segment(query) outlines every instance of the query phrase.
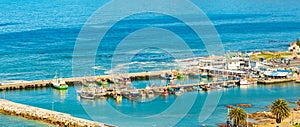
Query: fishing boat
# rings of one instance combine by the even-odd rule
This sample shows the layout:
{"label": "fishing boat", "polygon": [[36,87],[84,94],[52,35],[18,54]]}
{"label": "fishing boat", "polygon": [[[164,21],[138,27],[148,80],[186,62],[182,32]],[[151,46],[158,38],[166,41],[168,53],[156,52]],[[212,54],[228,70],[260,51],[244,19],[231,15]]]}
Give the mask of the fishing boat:
{"label": "fishing boat", "polygon": [[187,75],[186,74],[178,73],[177,71],[176,75],[177,79],[186,79],[187,77]]}
{"label": "fishing boat", "polygon": [[52,82],[50,83],[52,83],[54,88],[61,90],[67,89],[68,87],[68,86],[65,81],[61,78],[58,79],[57,75],[56,74]]}
{"label": "fishing boat", "polygon": [[181,89],[176,89],[175,94],[177,96],[179,96],[183,94],[184,90],[180,88]]}
{"label": "fishing boat", "polygon": [[223,88],[219,85],[217,85],[216,84],[215,89],[220,89]]}
{"label": "fishing boat", "polygon": [[141,98],[146,98],[146,93],[145,92],[141,92],[141,94],[140,92]]}
{"label": "fishing boat", "polygon": [[129,94],[132,95],[130,96],[134,98],[139,96],[139,91],[135,89],[131,90],[130,89]]}
{"label": "fishing boat", "polygon": [[231,83],[227,85],[227,88],[230,88],[238,86],[234,83]]}
{"label": "fishing boat", "polygon": [[105,98],[106,93],[106,89],[101,87],[96,87],[95,92],[95,97],[104,98]]}
{"label": "fishing boat", "polygon": [[169,74],[165,73],[167,74],[161,74],[161,77],[164,79],[168,80],[172,80],[176,79],[174,75],[173,74]]}
{"label": "fishing boat", "polygon": [[86,87],[96,87],[97,85],[97,81],[93,80],[88,80],[86,79],[82,81],[83,85]]}
{"label": "fishing boat", "polygon": [[257,84],[257,80],[249,79],[241,79],[240,81],[240,85],[252,85]]}
{"label": "fishing boat", "polygon": [[114,83],[127,86],[131,85],[131,81],[130,77],[119,76],[115,76],[113,80]]}
{"label": "fishing boat", "polygon": [[100,86],[104,86],[108,85],[108,81],[104,79],[100,79],[102,80],[98,81],[98,83]]}
{"label": "fishing boat", "polygon": [[113,96],[117,102],[121,102],[122,100],[122,94],[120,92],[116,92],[118,93],[114,94],[114,96]]}
{"label": "fishing boat", "polygon": [[147,95],[148,98],[153,98],[155,95],[153,91],[152,90],[148,92]]}
{"label": "fishing boat", "polygon": [[168,91],[164,91],[161,95],[162,96],[168,96],[169,92],[168,94]]}
{"label": "fishing boat", "polygon": [[80,97],[84,99],[88,99],[92,100],[95,99],[95,96],[92,94],[87,93],[83,92],[81,94],[80,92]]}
{"label": "fishing boat", "polygon": [[205,91],[209,91],[210,90],[210,86],[209,86],[206,85],[202,87],[202,90]]}
{"label": "fishing boat", "polygon": [[221,85],[221,86],[225,88],[229,88],[236,87],[236,84],[234,83],[229,83],[229,84],[224,81]]}

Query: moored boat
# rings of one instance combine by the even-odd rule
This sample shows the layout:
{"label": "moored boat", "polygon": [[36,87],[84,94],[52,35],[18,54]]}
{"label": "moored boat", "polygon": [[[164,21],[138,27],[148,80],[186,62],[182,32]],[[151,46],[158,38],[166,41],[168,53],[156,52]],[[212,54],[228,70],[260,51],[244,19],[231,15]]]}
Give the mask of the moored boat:
{"label": "moored boat", "polygon": [[175,92],[175,95],[178,96],[182,95],[184,91],[183,89],[179,89],[178,91],[178,88]]}
{"label": "moored boat", "polygon": [[173,75],[175,74],[171,73],[172,74],[164,73],[166,74],[161,74],[161,78],[168,80],[173,80],[177,78],[178,77]]}
{"label": "moored boat", "polygon": [[84,79],[82,82],[85,87],[96,87],[97,85],[97,81],[93,80]]}
{"label": "moored boat", "polygon": [[168,96],[168,92],[166,91],[165,91],[160,95],[163,96]]}
{"label": "moored boat", "polygon": [[148,98],[153,98],[155,95],[153,91],[152,90],[148,92],[147,95]]}
{"label": "moored boat", "polygon": [[240,81],[240,85],[250,85],[257,84],[257,80],[245,79],[241,79]]}
{"label": "moored boat", "polygon": [[92,94],[86,93],[82,92],[84,93],[80,93],[80,97],[84,99],[91,99],[91,100],[95,99],[95,96]]}
{"label": "moored boat", "polygon": [[203,92],[204,91],[206,91],[210,90],[210,87],[206,85],[202,87]]}
{"label": "moored boat", "polygon": [[57,75],[55,75],[54,80],[51,82],[54,88],[61,90],[67,89],[68,87],[68,86],[64,80],[62,78],[58,79]]}
{"label": "moored boat", "polygon": [[99,85],[104,86],[108,85],[108,81],[106,80],[102,80],[98,82]]}
{"label": "moored boat", "polygon": [[122,101],[122,97],[121,93],[117,93],[113,96],[117,102],[121,102]]}

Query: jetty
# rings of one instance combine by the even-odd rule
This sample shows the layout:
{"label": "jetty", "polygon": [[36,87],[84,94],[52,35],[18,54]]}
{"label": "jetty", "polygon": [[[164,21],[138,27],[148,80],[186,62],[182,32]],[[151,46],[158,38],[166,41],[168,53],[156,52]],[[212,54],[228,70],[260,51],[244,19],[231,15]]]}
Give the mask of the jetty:
{"label": "jetty", "polygon": [[271,84],[278,83],[289,82],[297,80],[294,78],[285,78],[281,79],[274,79],[260,80],[256,81],[261,84]]}
{"label": "jetty", "polygon": [[[3,84],[4,83],[0,84],[0,91],[10,90],[25,89],[41,88],[46,87],[52,87],[52,83],[50,82],[53,80],[36,80],[34,81],[25,81],[11,82]],[[135,73],[131,73],[121,76],[129,77],[132,81],[135,80],[144,80],[153,78],[160,78],[161,74],[170,73],[170,70],[164,70],[160,71],[142,72]],[[96,80],[100,78],[105,79],[109,81],[112,81],[114,76],[119,76],[117,75],[103,75],[99,76],[89,76],[81,77],[67,78],[63,78],[67,85],[71,86],[78,85],[82,85],[82,81],[85,79],[92,79]]]}
{"label": "jetty", "polygon": [[[4,83],[0,84],[0,91],[7,90],[27,89],[38,88],[47,87],[51,87],[52,85],[51,80],[36,80],[34,81],[23,81],[11,82],[3,84]],[[143,72],[134,73],[130,73],[122,76],[124,76],[128,77],[132,80],[141,80],[153,78],[159,78],[161,74],[163,74],[169,72],[169,70],[164,70],[162,71]],[[89,76],[81,77],[67,78],[63,78],[64,81],[70,86],[78,85],[82,85],[82,83],[81,81],[85,79],[97,79],[102,78],[112,82],[113,78],[113,75],[102,75],[100,76]]]}
{"label": "jetty", "polygon": [[48,123],[54,125],[58,126],[73,127],[116,127],[116,126],[103,123],[101,123],[80,118],[74,117],[69,114],[44,109],[26,105],[17,103],[10,101],[2,99],[0,99],[0,111],[1,113],[11,115],[18,116],[29,119],[34,120],[36,120]]}

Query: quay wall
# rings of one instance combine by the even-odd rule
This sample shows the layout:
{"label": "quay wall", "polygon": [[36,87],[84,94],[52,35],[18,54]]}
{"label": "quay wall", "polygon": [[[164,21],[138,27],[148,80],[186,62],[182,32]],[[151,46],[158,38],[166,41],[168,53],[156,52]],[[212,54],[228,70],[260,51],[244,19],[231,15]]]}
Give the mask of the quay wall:
{"label": "quay wall", "polygon": [[[0,87],[0,91],[10,90],[25,89],[41,88],[46,87],[52,87],[52,85],[51,80],[36,80],[34,81],[23,81],[15,83],[1,84]],[[143,72],[137,73],[132,73],[125,75],[121,75],[124,76],[128,77],[132,80],[141,80],[153,78],[159,78],[161,74],[168,72],[169,71],[162,70],[164,71]],[[66,78],[63,78],[64,81],[70,86],[78,85],[82,85],[81,81],[84,79],[99,79],[99,76],[87,76],[85,77]],[[100,77],[105,79],[109,81],[112,81],[112,75],[101,75]]]}
{"label": "quay wall", "polygon": [[74,117],[69,114],[53,111],[35,107],[17,103],[2,99],[0,99],[0,112],[4,114],[18,116],[29,119],[34,120],[36,120],[48,123],[54,125],[58,126],[73,127],[116,127],[113,125],[111,125],[97,122],[83,119]]}
{"label": "quay wall", "polygon": [[[25,89],[29,89],[47,87],[52,87],[52,85],[51,80],[36,80],[34,81],[19,82],[15,83],[3,84],[0,85],[0,91],[10,90]],[[171,71],[169,70],[163,70],[161,71],[141,72],[135,73],[131,73],[124,75],[122,75],[121,76],[127,77],[129,77],[132,81],[137,80],[141,80],[156,79],[161,77],[161,74],[163,74]],[[66,83],[70,86],[78,85],[82,85],[82,81],[85,79],[92,79],[99,80],[99,76],[87,76],[85,77],[81,77],[67,78],[63,78]],[[258,80],[258,83],[263,84],[271,84],[275,83],[286,82],[295,81],[295,79],[270,79],[268,80]],[[113,80],[113,77],[118,76],[119,76],[121,75],[119,75],[101,75],[100,78],[108,80],[109,82]],[[238,81],[233,81],[236,83],[238,83]],[[300,80],[298,81],[299,83],[300,81]]]}
{"label": "quay wall", "polygon": [[275,79],[261,80],[256,81],[261,84],[269,84],[280,83],[287,82],[296,81],[296,79],[294,78],[289,78],[285,79]]}

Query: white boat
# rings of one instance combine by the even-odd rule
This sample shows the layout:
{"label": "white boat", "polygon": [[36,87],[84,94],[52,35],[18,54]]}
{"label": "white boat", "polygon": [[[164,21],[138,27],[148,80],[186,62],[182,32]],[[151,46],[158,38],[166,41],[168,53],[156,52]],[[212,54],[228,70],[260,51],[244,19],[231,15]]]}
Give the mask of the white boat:
{"label": "white boat", "polygon": [[182,95],[183,92],[180,90],[179,90],[175,92],[175,95],[178,96]]}
{"label": "white boat", "polygon": [[80,97],[86,99],[91,99],[91,100],[95,99],[95,96],[91,94],[86,93],[82,93],[81,92]]}
{"label": "white boat", "polygon": [[147,95],[148,98],[152,98],[156,96],[155,95],[153,91],[152,90],[148,92]]}
{"label": "white boat", "polygon": [[217,89],[221,89],[222,87],[220,85],[216,85],[215,89],[216,88]]}
{"label": "white boat", "polygon": [[257,84],[257,81],[256,80],[252,80],[242,79],[240,81],[240,85],[248,85]]}
{"label": "white boat", "polygon": [[68,86],[64,80],[62,79],[64,78],[58,78],[56,74],[54,78],[51,82],[54,88],[61,90],[67,89],[68,87]]}
{"label": "white boat", "polygon": [[132,97],[138,97],[139,95],[139,91],[135,89],[131,90],[130,89],[129,93],[131,96]]}
{"label": "white boat", "polygon": [[230,83],[232,84],[228,84],[224,87],[226,88],[229,88],[236,87],[235,83]]}
{"label": "white boat", "polygon": [[113,78],[115,79],[113,80],[116,84],[127,85],[131,85],[131,79],[128,77],[122,77],[118,76]]}

